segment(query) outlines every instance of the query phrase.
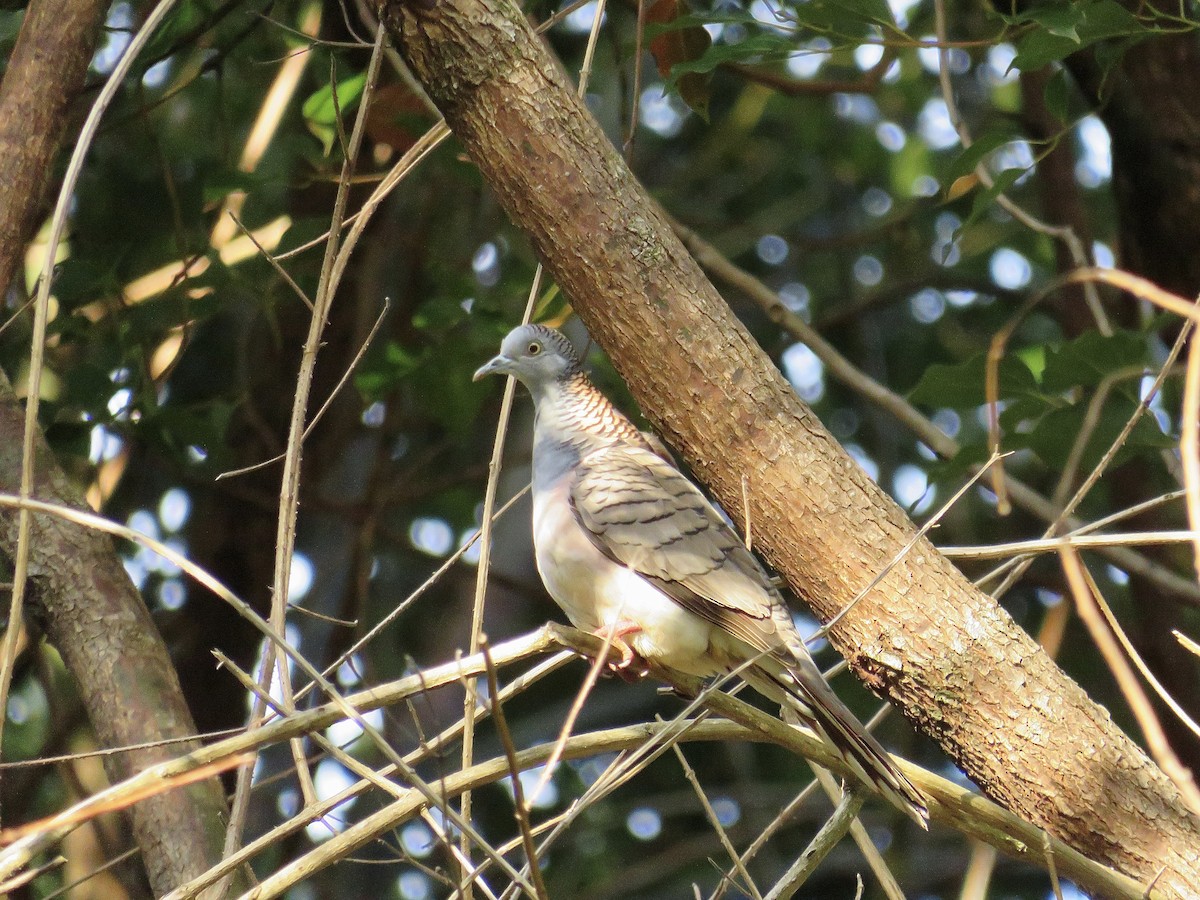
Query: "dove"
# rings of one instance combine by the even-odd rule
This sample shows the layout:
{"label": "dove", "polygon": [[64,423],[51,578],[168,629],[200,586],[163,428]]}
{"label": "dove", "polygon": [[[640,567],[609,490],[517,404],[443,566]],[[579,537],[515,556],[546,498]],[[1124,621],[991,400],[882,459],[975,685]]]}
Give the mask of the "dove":
{"label": "dove", "polygon": [[783,710],[786,718],[808,726],[838,751],[854,773],[924,828],[929,817],[923,797],[826,683],[796,628],[786,604],[761,564],[700,490],[590,382],[570,341],[562,333],[539,324],[517,326],[504,338],[498,354],[475,372],[474,381],[490,375],[512,375],[527,387],[536,406],[532,463],[533,531],[536,564],[546,589],[574,626],[610,640],[624,657],[618,667],[638,657],[685,674],[706,678],[734,672]]}

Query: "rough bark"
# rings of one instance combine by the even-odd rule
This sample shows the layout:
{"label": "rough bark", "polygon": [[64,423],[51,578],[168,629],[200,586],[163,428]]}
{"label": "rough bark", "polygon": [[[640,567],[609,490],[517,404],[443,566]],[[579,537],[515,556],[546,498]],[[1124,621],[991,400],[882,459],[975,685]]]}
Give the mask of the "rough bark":
{"label": "rough bark", "polygon": [[[146,609],[107,537],[48,518],[35,518],[31,551],[32,593],[28,612],[37,616],[73,676],[98,738],[107,747],[153,742],[196,734],[165,647]],[[67,120],[68,105],[82,87],[108,0],[49,0],[29,5],[0,90],[0,292],[11,282],[38,217]],[[130,814],[152,889],[159,894],[201,872],[220,857],[225,807],[219,781],[214,779],[136,804]],[[5,377],[0,373],[0,491],[16,493],[19,487],[24,411]],[[36,498],[84,507],[80,496],[39,439],[35,494]],[[114,755],[105,759],[110,778],[119,779],[191,747],[187,743]],[[6,512],[0,519],[0,547],[11,555],[15,549],[17,515]]]}
{"label": "rough bark", "polygon": [[108,0],[48,0],[29,5],[0,87],[0,209],[0,297],[5,291],[22,257],[22,251],[34,228],[47,181],[46,173],[54,161],[64,129],[68,105],[82,87],[104,15],[109,5]]}
{"label": "rough bark", "polygon": [[[741,509],[743,476],[747,477],[756,544],[824,619],[833,616],[898,555],[915,530],[899,508],[858,468],[794,393],[707,281],[552,62],[517,8],[504,0],[442,0],[436,3],[386,3],[384,17],[409,63],[513,219],[525,229],[539,254],[626,380],[643,409],[726,506]],[[1200,878],[1200,819],[1185,808],[1171,782],[990,598],[980,593],[927,542],[922,541],[841,621],[831,637],[861,677],[939,743],[989,795],[1092,857],[1147,882],[1166,866],[1157,886],[1168,897],[1192,896]]]}
{"label": "rough bark", "polygon": [[[37,619],[74,678],[85,707],[102,746],[114,747],[188,737],[196,733],[167,652],[147,609],[127,575],[108,536],[52,517],[35,515],[31,532],[31,602],[27,611]],[[131,810],[132,823],[151,886],[157,896],[200,873],[219,860],[227,811],[219,780],[215,778],[137,803]],[[6,377],[0,372],[0,492],[19,492],[24,413]],[[56,463],[46,443],[38,437],[34,497],[86,510],[81,496]],[[110,781],[122,780],[150,765],[196,749],[198,741],[185,742],[115,754],[104,758]],[[17,515],[6,512],[0,519],[0,548],[10,556],[16,551]]]}

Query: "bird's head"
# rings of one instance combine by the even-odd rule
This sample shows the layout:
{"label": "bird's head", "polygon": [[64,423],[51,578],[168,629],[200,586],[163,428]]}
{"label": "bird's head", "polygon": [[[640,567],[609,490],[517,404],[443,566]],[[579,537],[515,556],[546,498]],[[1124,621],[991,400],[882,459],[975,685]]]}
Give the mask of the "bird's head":
{"label": "bird's head", "polygon": [[504,339],[498,354],[474,373],[473,380],[477,381],[488,375],[505,374],[514,376],[533,391],[580,371],[579,359],[569,340],[560,332],[542,325],[526,324],[513,329]]}

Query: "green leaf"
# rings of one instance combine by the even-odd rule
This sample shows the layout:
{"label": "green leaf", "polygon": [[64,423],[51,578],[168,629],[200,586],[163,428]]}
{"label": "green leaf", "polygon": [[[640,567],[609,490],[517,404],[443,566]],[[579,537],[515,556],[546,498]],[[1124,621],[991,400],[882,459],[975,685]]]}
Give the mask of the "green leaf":
{"label": "green leaf", "polygon": [[1138,332],[1118,331],[1107,337],[1096,331],[1088,331],[1057,349],[1048,350],[1042,381],[1043,390],[1050,393],[1058,393],[1076,386],[1095,386],[1113,372],[1132,367],[1142,367],[1150,363],[1146,338]]}
{"label": "green leaf", "polygon": [[1002,430],[1006,433],[1018,432],[1029,423],[1035,423],[1050,411],[1068,406],[1067,402],[1060,398],[1037,395],[1028,395],[1011,400],[1001,412],[998,418]]}
{"label": "green leaf", "polygon": [[1093,0],[1093,2],[1080,2],[1037,8],[1019,16],[1004,18],[1014,23],[1030,23],[1034,26],[1017,43],[1017,53],[1010,67],[1026,71],[1036,70],[1051,62],[1059,60],[1098,41],[1118,37],[1147,34],[1151,31],[1130,12],[1114,0]]}
{"label": "green leaf", "polygon": [[302,109],[303,116],[310,131],[322,141],[325,154],[329,153],[337,136],[336,126],[339,112],[343,115],[357,107],[365,86],[366,73],[364,72],[333,84],[324,85],[305,100]]}
{"label": "green leaf", "polygon": [[427,358],[427,354],[414,354],[395,341],[389,341],[383,348],[382,353],[370,353],[360,367],[355,377],[355,385],[360,394],[367,403],[383,399],[402,382],[411,376],[423,366]]}
{"label": "green leaf", "polygon": [[1071,90],[1065,69],[1057,68],[1046,83],[1044,91],[1044,102],[1049,113],[1060,122],[1064,123],[1068,121]]}
{"label": "green leaf", "polygon": [[835,7],[843,9],[859,17],[879,24],[891,26],[896,23],[886,0],[830,0],[829,5]]}
{"label": "green leaf", "polygon": [[[672,72],[677,65],[700,60],[713,44],[708,32],[702,25],[696,24],[678,28],[664,29],[649,40],[649,48],[661,76],[676,89],[686,104],[704,120],[708,120],[711,73],[688,72],[675,77]],[[645,11],[646,24],[668,25],[681,18],[687,8],[681,0],[657,0]]]}
{"label": "green leaf", "polygon": [[[1022,441],[1051,467],[1060,470],[1065,466],[1088,412],[1088,402],[1079,403],[1048,412]],[[1086,472],[1095,468],[1101,457],[1117,437],[1138,405],[1130,398],[1112,394],[1105,403],[1081,461],[1081,471]],[[1175,446],[1175,441],[1160,430],[1154,416],[1142,416],[1133,430],[1127,442],[1116,455],[1115,462],[1119,464],[1146,450],[1158,450]]]}
{"label": "green leaf", "polygon": [[947,170],[947,181],[952,181],[957,178],[972,172],[976,167],[986,156],[999,147],[1012,141],[1014,137],[1010,129],[1004,129],[994,128],[981,135],[955,159],[951,163]]}
{"label": "green leaf", "polygon": [[710,73],[725,62],[761,61],[765,59],[784,59],[794,50],[794,41],[787,37],[773,33],[762,33],[751,36],[736,44],[716,44],[708,48],[701,57],[674,65],[671,69],[671,73],[664,86],[665,90],[673,90],[682,77],[690,73]]}
{"label": "green leaf", "polygon": [[976,222],[990,207],[998,196],[1006,192],[1027,170],[1021,168],[1006,169],[995,175],[992,186],[983,191],[977,192],[974,198],[971,210],[961,228],[965,229]]}
{"label": "green leaf", "polygon": [[[985,380],[987,354],[981,353],[961,363],[952,365],[936,364],[929,366],[909,395],[911,401],[932,407],[968,408],[986,403]],[[1002,359],[999,365],[999,400],[1038,394],[1038,385],[1028,367],[1018,359],[1010,356]]]}

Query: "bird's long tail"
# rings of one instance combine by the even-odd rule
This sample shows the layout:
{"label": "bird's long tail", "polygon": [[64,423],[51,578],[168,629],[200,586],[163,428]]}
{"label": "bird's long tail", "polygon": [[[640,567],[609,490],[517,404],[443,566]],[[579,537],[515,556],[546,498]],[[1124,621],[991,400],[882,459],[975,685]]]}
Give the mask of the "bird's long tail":
{"label": "bird's long tail", "polygon": [[803,725],[810,727],[835,748],[863,782],[873,787],[923,828],[927,828],[928,813],[922,794],[899,769],[881,745],[859,722],[828,685],[814,663],[807,659],[785,662],[773,656],[765,658],[743,672],[742,676],[756,689],[794,714]]}

